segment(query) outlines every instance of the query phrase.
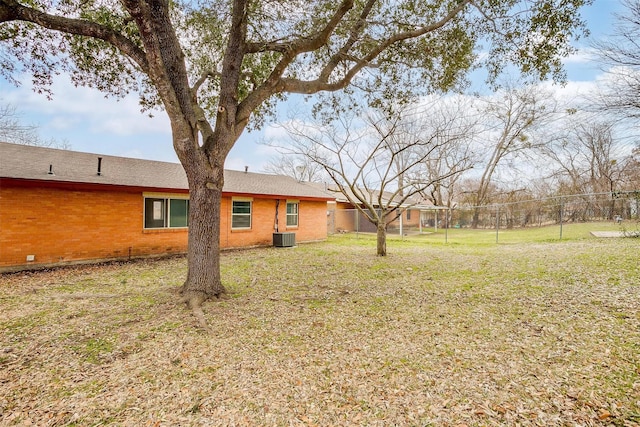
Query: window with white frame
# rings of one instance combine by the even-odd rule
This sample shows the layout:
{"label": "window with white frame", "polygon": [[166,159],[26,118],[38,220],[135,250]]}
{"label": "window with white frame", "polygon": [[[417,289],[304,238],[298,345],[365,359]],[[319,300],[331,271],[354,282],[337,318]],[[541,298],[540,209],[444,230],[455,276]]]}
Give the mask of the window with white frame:
{"label": "window with white frame", "polygon": [[169,228],[184,228],[188,227],[189,204],[189,199],[177,198],[149,197],[144,197],[144,229]]}
{"label": "window with white frame", "polygon": [[298,227],[299,207],[299,202],[295,201],[288,201],[286,205],[286,227]]}
{"label": "window with white frame", "polygon": [[251,229],[251,224],[252,202],[249,200],[232,200],[232,212],[231,225],[232,229]]}

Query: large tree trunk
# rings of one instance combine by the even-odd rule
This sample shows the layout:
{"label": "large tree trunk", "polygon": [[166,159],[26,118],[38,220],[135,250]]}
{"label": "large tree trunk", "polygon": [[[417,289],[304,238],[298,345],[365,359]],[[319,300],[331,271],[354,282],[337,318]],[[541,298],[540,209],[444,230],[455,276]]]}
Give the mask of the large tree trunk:
{"label": "large tree trunk", "polygon": [[377,256],[386,256],[387,252],[386,247],[386,225],[384,220],[380,220],[377,225]]}
{"label": "large tree trunk", "polygon": [[199,308],[202,302],[212,298],[219,297],[226,292],[221,280],[220,265],[220,230],[222,190],[224,183],[224,155],[216,155],[212,153],[206,153],[188,134],[178,132],[174,136],[174,145],[187,176],[189,185],[189,204],[188,253],[188,270],[186,280],[181,289],[182,298],[191,308]]}
{"label": "large tree trunk", "polygon": [[188,243],[188,271],[186,280],[182,290],[183,298],[192,306],[201,304],[205,300],[216,297],[226,292],[221,280],[219,256],[221,200],[222,188],[222,182],[215,186],[215,180],[211,179],[190,183],[190,201]]}
{"label": "large tree trunk", "polygon": [[479,225],[480,208],[479,207],[475,207],[473,211],[472,221],[471,228],[473,229],[477,229]]}

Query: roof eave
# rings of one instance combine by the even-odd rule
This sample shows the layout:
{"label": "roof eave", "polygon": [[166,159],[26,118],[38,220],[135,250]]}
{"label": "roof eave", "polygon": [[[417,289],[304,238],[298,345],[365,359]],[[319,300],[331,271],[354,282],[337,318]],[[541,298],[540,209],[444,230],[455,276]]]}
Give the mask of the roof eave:
{"label": "roof eave", "polygon": [[[4,177],[0,177],[0,182],[6,185],[10,184],[21,187],[38,187],[76,189],[82,189],[108,191],[145,192],[184,193],[189,193],[189,188],[177,187],[164,187],[142,186],[88,182],[42,179]],[[293,194],[265,194],[248,192],[226,191],[223,188],[222,195],[228,197],[249,197],[273,199],[291,199],[317,201],[332,201],[336,199],[327,196],[299,195]]]}

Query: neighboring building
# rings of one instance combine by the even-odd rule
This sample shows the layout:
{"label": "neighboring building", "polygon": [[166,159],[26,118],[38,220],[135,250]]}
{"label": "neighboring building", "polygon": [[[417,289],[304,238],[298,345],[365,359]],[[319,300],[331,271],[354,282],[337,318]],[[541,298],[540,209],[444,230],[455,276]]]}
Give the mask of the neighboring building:
{"label": "neighboring building", "polygon": [[[329,233],[350,232],[355,231],[376,233],[376,228],[349,200],[335,185],[323,184],[327,192],[335,196],[335,202],[329,202],[328,206],[329,218],[328,225]],[[423,225],[420,220],[426,218],[426,213],[433,209],[433,205],[417,201],[415,197],[410,197],[399,205],[400,216],[397,211],[387,224],[387,230],[394,233],[401,230],[405,233],[411,231],[420,231]],[[398,205],[391,198],[394,193],[382,192],[382,206],[394,206]],[[379,192],[373,191],[367,196],[374,206],[378,207],[377,201]],[[357,200],[352,194],[350,199]],[[397,200],[401,196],[396,196]]]}
{"label": "neighboring building", "polygon": [[[187,252],[189,194],[186,176],[180,164],[101,155],[5,143],[0,143],[0,272],[80,262],[142,257]],[[226,170],[222,199],[220,242],[221,248],[233,248],[272,245],[274,231],[283,232],[295,232],[295,242],[324,240],[327,236],[327,203],[335,198],[317,188],[288,177]]]}

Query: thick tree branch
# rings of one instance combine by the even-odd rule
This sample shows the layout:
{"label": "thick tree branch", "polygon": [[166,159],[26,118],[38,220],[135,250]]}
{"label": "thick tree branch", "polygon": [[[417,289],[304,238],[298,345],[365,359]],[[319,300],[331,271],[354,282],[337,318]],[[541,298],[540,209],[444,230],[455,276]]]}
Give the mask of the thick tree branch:
{"label": "thick tree branch", "polygon": [[[355,62],[341,79],[333,82],[330,81],[330,75],[322,74],[316,80],[308,81],[283,78],[279,87],[281,92],[285,92],[306,94],[310,94],[322,91],[337,91],[343,89],[348,86],[356,75],[363,69],[370,66],[377,57],[396,43],[406,40],[418,38],[424,35],[437,30],[443,27],[461,13],[470,2],[470,0],[462,0],[458,5],[439,20],[431,24],[409,31],[399,32],[382,41],[373,47],[367,54],[356,60],[351,57],[351,62]],[[341,51],[330,60],[333,61],[340,61],[345,59],[346,52]]]}
{"label": "thick tree branch", "polygon": [[275,52],[279,52],[285,54],[293,53],[294,55],[315,50],[325,45],[333,32],[340,23],[346,14],[353,6],[354,0],[343,0],[331,18],[321,30],[310,36],[287,42],[257,43],[247,43],[246,48],[246,53]]}
{"label": "thick tree branch", "polygon": [[216,72],[212,71],[207,71],[203,73],[202,73],[200,77],[198,79],[194,84],[192,88],[192,92],[194,93],[194,98],[198,99],[197,98],[196,95],[200,88],[208,79],[216,76],[220,76],[220,74]]}
{"label": "thick tree branch", "polygon": [[[341,5],[327,25],[315,37],[307,39],[300,39],[287,45],[287,49],[282,50],[283,56],[267,79],[241,103],[237,117],[238,121],[247,120],[252,111],[269,97],[276,93],[290,93],[311,94],[323,91],[334,92],[344,89],[350,84],[357,74],[367,67],[372,66],[373,61],[383,52],[398,42],[419,37],[442,28],[464,10],[471,0],[462,0],[442,18],[435,22],[410,31],[399,32],[382,41],[370,49],[367,54],[359,58],[349,55],[349,51],[355,44],[366,23],[366,19],[375,1],[370,0],[363,10],[349,37],[339,52],[332,56],[317,79],[309,81],[283,77],[287,68],[295,59],[297,55],[316,49],[324,44],[345,14],[353,7],[352,1],[344,0]],[[350,69],[339,79],[331,82],[331,75],[339,63],[346,61],[353,63]]]}
{"label": "thick tree branch", "polygon": [[330,76],[341,61],[349,57],[349,53],[358,40],[366,26],[366,21],[376,2],[376,0],[369,0],[367,4],[364,7],[360,15],[358,20],[352,29],[349,38],[337,54],[333,55],[326,66],[323,69],[320,74],[319,80],[324,81],[328,81]]}
{"label": "thick tree branch", "polygon": [[0,0],[0,22],[21,21],[33,23],[48,29],[65,33],[94,38],[102,40],[116,47],[125,55],[131,58],[140,68],[145,73],[149,73],[149,66],[144,51],[137,46],[133,41],[105,26],[87,20],[67,18],[46,13],[33,8],[24,6],[13,0]]}
{"label": "thick tree branch", "polygon": [[353,0],[343,0],[339,7],[325,26],[311,37],[304,37],[288,43],[258,44],[247,43],[244,48],[246,53],[255,53],[267,51],[279,52],[282,53],[282,58],[274,67],[268,78],[257,88],[242,102],[238,111],[237,121],[241,121],[248,120],[250,114],[267,99],[274,94],[284,92],[281,79],[287,68],[296,58],[300,54],[316,50],[325,45],[328,41],[331,35],[347,13],[353,6]]}
{"label": "thick tree branch", "polygon": [[216,126],[212,138],[204,141],[203,148],[207,151],[211,149],[212,144],[220,144],[220,141],[227,141],[226,145],[217,147],[216,151],[225,157],[248,123],[251,111],[241,110],[239,115],[238,95],[237,91],[242,73],[242,62],[246,53],[247,16],[249,0],[233,0],[231,27],[222,65],[222,71],[220,75],[220,90],[216,120]]}

